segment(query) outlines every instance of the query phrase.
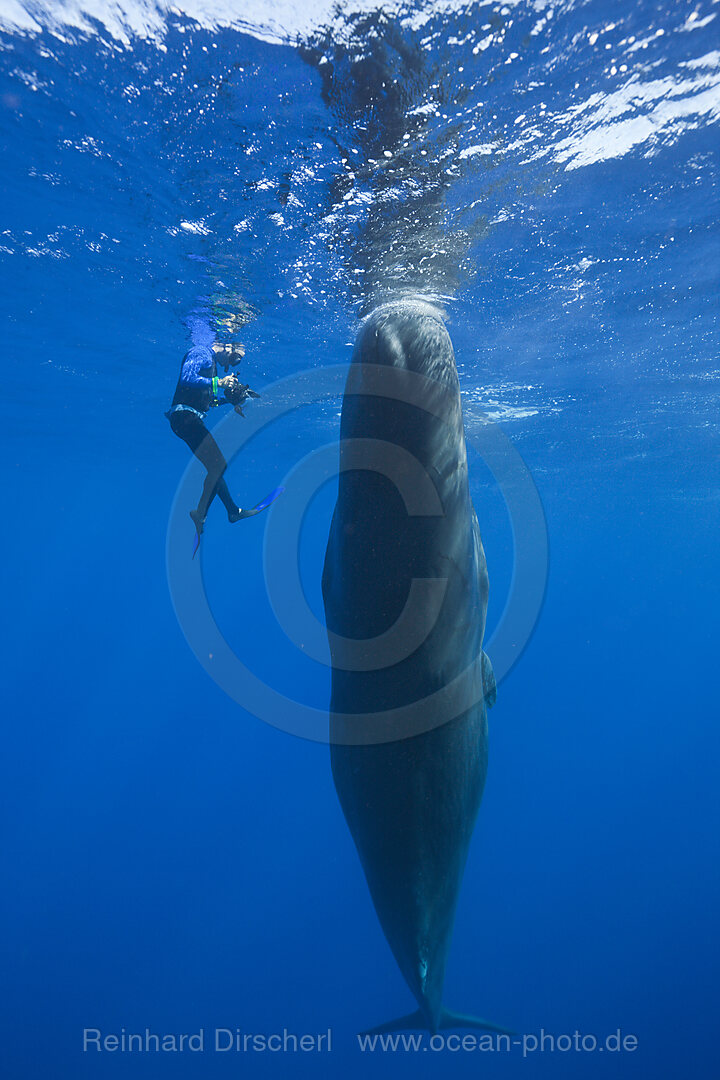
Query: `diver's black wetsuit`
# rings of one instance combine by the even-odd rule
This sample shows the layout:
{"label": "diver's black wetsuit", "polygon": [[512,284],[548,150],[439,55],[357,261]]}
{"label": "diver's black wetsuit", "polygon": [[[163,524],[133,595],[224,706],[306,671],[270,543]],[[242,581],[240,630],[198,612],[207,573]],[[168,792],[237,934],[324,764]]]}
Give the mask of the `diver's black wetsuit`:
{"label": "diver's black wetsuit", "polygon": [[208,472],[196,513],[201,523],[205,519],[209,506],[217,494],[225,506],[231,521],[237,520],[240,511],[230,493],[224,478],[227,463],[215,440],[204,424],[204,417],[210,406],[231,403],[224,397],[218,397],[218,382],[213,351],[209,346],[195,345],[184,357],[180,375],[170,410],[166,414],[174,433],[186,442],[190,449],[206,468]]}

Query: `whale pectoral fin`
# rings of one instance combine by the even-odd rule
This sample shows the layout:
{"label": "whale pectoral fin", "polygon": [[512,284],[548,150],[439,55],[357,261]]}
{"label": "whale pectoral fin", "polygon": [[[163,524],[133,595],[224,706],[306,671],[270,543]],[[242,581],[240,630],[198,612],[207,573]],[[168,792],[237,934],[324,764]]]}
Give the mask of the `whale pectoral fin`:
{"label": "whale pectoral fin", "polygon": [[489,709],[495,704],[497,695],[497,688],[493,668],[490,659],[484,651],[482,653],[482,674],[484,693],[484,698]]}

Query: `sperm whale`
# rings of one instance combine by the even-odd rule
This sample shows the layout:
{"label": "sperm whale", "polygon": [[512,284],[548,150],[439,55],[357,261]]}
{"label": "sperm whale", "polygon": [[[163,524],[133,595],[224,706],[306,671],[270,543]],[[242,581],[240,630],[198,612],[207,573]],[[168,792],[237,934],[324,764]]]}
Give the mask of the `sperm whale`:
{"label": "sperm whale", "polygon": [[490,662],[482,649],[488,594],[486,560],[469,492],[467,460],[458,377],[452,344],[440,310],[421,299],[408,298],[378,306],[363,322],[355,346],[342,407],[339,488],[323,568],[323,594],[332,660],[330,719],[331,763],[335,787],[359,856],[382,929],[419,1009],[373,1029],[378,1032],[418,1026],[432,1031],[457,1026],[507,1030],[476,1017],[452,1012],[442,1005],[443,986],[459,891],[486,777],[488,750],[487,708],[495,702],[495,682]]}

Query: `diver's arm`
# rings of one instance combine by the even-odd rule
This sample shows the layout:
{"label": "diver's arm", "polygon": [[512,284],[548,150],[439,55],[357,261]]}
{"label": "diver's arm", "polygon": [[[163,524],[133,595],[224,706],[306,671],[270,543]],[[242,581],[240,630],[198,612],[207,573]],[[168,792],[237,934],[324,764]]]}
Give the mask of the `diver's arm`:
{"label": "diver's arm", "polygon": [[233,404],[233,402],[224,394],[220,397],[219,390],[231,390],[237,381],[235,376],[231,374],[222,378],[216,378],[212,380],[213,383],[212,388],[214,400],[216,405]]}
{"label": "diver's arm", "polygon": [[191,387],[212,390],[213,380],[211,376],[203,376],[200,369],[209,367],[208,350],[201,346],[197,346],[188,352],[183,364],[181,374],[181,383]]}

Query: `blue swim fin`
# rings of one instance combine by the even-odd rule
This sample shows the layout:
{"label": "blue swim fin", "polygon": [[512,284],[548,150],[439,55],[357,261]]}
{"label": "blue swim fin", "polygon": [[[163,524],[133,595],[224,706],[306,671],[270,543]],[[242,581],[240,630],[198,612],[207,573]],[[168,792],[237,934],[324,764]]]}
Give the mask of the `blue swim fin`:
{"label": "blue swim fin", "polygon": [[[238,516],[230,519],[233,522],[254,516],[271,505],[285,490],[284,486],[279,486],[269,493],[266,497],[253,507],[247,510],[240,510]],[[203,531],[204,521],[199,519],[196,511],[191,511],[190,515],[193,521],[196,525],[196,531],[192,556],[193,560],[197,553],[200,543],[200,537]]]}
{"label": "blue swim fin", "polygon": [[276,488],[262,500],[250,509],[241,511],[239,519],[254,516],[271,505],[286,489],[282,486]]}
{"label": "blue swim fin", "polygon": [[199,516],[199,512],[197,509],[190,511],[190,516],[196,528],[196,531],[192,556],[194,558],[198,550],[200,542],[200,536],[202,535],[204,524],[204,519]]}
{"label": "blue swim fin", "polygon": [[259,512],[270,506],[286,489],[282,486],[278,486],[260,502],[252,508],[254,512]]}

